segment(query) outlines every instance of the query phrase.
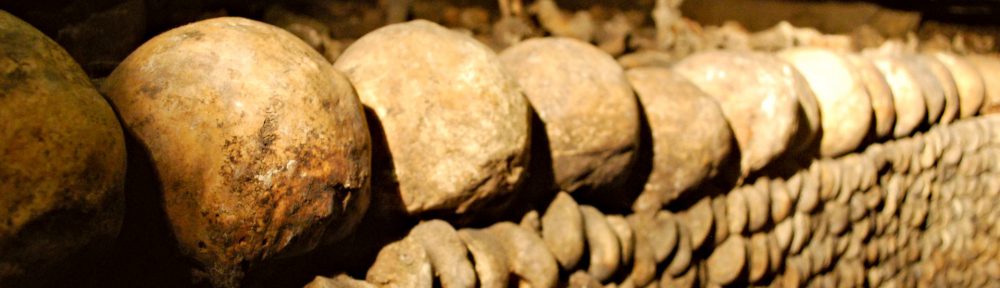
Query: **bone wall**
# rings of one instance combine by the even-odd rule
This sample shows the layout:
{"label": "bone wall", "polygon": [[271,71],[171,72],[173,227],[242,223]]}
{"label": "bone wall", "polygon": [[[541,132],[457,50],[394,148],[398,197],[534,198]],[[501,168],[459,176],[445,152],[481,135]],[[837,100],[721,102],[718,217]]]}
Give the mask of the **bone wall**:
{"label": "bone wall", "polygon": [[[419,223],[406,237],[384,248],[363,283],[343,274],[330,278],[319,276],[306,287],[365,287],[397,284],[401,287],[430,287],[436,277],[443,283],[448,279],[477,276],[481,287],[503,287],[509,281],[536,287],[564,286],[577,287],[706,287],[722,285],[785,287],[955,287],[984,287],[1000,282],[1000,256],[994,244],[1000,241],[1000,210],[996,209],[999,189],[1000,116],[987,116],[959,121],[908,137],[871,145],[862,151],[833,159],[818,159],[801,166],[788,177],[761,177],[722,194],[703,198],[681,210],[662,210],[631,214],[604,214],[589,205],[579,205],[568,194],[561,194],[543,211],[528,213],[520,223],[502,222],[483,228],[445,228],[437,237],[461,240],[464,246],[445,246],[433,242],[420,244],[421,231],[448,224],[436,220]],[[438,260],[434,255],[460,255],[468,252],[472,255],[467,259]]]}

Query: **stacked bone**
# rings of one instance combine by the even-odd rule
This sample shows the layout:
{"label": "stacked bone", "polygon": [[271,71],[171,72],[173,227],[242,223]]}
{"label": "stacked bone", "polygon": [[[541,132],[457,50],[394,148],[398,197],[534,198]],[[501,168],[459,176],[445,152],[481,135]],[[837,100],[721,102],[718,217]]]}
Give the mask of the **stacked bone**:
{"label": "stacked bone", "polygon": [[[901,215],[906,216],[907,207],[913,211],[912,222],[920,227],[919,216],[927,209],[922,234],[919,238],[920,260],[909,271],[919,284],[938,286],[988,286],[1000,279],[1000,255],[994,245],[1000,240],[999,220],[1000,214],[996,208],[1000,187],[997,144],[999,137],[996,117],[989,117],[988,121],[955,123],[952,129],[933,130],[921,137],[912,139],[912,147],[920,147],[922,142],[924,149],[915,155],[920,155],[920,166],[915,167],[919,172],[913,171],[912,163],[909,175],[898,175],[895,177],[905,177],[928,181],[916,190],[923,199],[918,199],[915,204],[904,200],[901,209]],[[891,280],[891,269],[903,269],[884,264],[868,274],[878,280]]]}
{"label": "stacked bone", "polygon": [[833,159],[816,160],[786,177],[760,177],[723,195],[707,196],[680,211],[646,211],[623,215],[605,215],[592,206],[577,203],[569,194],[559,193],[541,215],[529,212],[520,223],[501,222],[482,229],[453,227],[439,219],[421,222],[403,239],[384,248],[362,282],[342,274],[333,278],[317,277],[308,287],[429,287],[438,282],[444,287],[503,287],[512,282],[538,287],[599,287],[610,282],[620,287],[679,287],[730,285],[849,287],[896,285],[982,286],[1000,280],[999,256],[991,244],[1000,240],[996,224],[1000,213],[994,208],[1000,191],[998,156],[1000,144],[1000,116],[985,116],[935,128],[910,137],[869,146],[865,151]]}
{"label": "stacked bone", "polygon": [[[855,55],[816,48],[793,48],[774,54],[720,51],[695,54],[670,67],[637,67],[623,74],[636,94],[652,140],[652,167],[642,191],[628,215],[602,214],[600,198],[577,197],[578,191],[597,190],[616,181],[633,146],[627,101],[599,106],[588,92],[616,97],[629,89],[616,86],[622,77],[595,48],[574,40],[551,38],[525,41],[502,52],[500,56],[536,110],[549,138],[556,183],[552,189],[563,189],[542,209],[525,214],[520,223],[498,222],[483,228],[457,227],[440,220],[423,220],[404,237],[382,249],[362,282],[343,273],[333,278],[317,277],[310,287],[373,286],[432,287],[436,282],[445,287],[502,287],[514,282],[526,287],[596,287],[607,284],[625,287],[676,287],[741,285],[820,286],[910,285],[918,281],[949,284],[1000,281],[994,252],[984,245],[998,241],[988,203],[961,209],[946,196],[980,200],[996,194],[995,159],[997,116],[973,117],[994,110],[998,94],[990,91],[993,57],[910,53],[890,47]],[[611,117],[598,124],[566,118],[582,107],[594,109],[588,117]],[[723,176],[734,165],[737,185],[730,190]],[[739,162],[727,162],[732,139],[739,149]],[[617,139],[598,139],[608,130],[617,129]],[[936,250],[937,242],[948,242],[950,250]],[[568,99],[579,100],[582,105],[564,106]],[[576,129],[591,129],[583,139]],[[970,240],[957,240],[957,235],[970,235]],[[976,264],[976,270],[961,269]]]}
{"label": "stacked bone", "polygon": [[[444,221],[432,220],[422,222],[412,229],[406,237],[384,248],[367,274],[366,280],[375,286],[430,287],[435,283],[434,276],[446,287],[505,287],[510,283],[519,283],[537,287],[550,287],[567,284],[559,276],[561,271],[575,271],[568,282],[579,284],[601,283],[616,278],[626,277],[624,285],[643,286],[656,281],[657,263],[670,264],[664,277],[684,276],[676,280],[692,282],[698,271],[691,255],[696,248],[691,241],[705,233],[689,229],[682,220],[683,216],[664,211],[624,215],[605,215],[595,207],[579,204],[567,193],[559,193],[541,216],[534,212],[530,213],[519,223],[501,222],[482,229],[464,228],[457,230]],[[359,283],[343,275],[332,279],[319,277],[312,285],[320,287],[334,283]],[[702,207],[701,212],[711,213],[711,207]]]}
{"label": "stacked bone", "polygon": [[[969,208],[957,210],[956,203],[944,197],[956,191],[987,203],[993,203],[992,197],[998,192],[993,168],[996,161],[995,125],[1000,119],[994,116],[959,122],[910,137],[869,146],[864,152],[852,154],[836,159],[820,159],[786,179],[758,178],[756,184],[735,189],[730,195],[737,192],[752,193],[756,189],[770,189],[772,217],[776,211],[782,211],[773,196],[784,194],[793,199],[792,216],[776,223],[765,235],[775,237],[784,254],[783,269],[772,281],[791,287],[808,284],[842,287],[893,285],[907,287],[922,285],[965,286],[997,281],[995,251],[980,250],[969,251],[971,242],[994,243],[999,239],[989,231],[991,224],[983,224],[978,233],[969,225],[965,233],[955,233],[952,227],[962,227],[940,217],[981,217],[986,222],[996,218],[996,212]],[[941,259],[946,252],[939,251],[942,237],[952,239],[963,237],[964,246],[949,251],[973,257],[949,261]],[[955,270],[966,274],[960,277],[948,276],[952,265],[977,265],[982,268]],[[758,283],[751,264],[747,281]],[[750,246],[747,253],[752,265],[755,247]],[[942,230],[948,230],[951,234],[943,236]],[[769,250],[757,254],[776,253]]]}
{"label": "stacked bone", "polygon": [[[988,209],[995,192],[997,117],[971,117],[1000,110],[1000,60],[992,56],[913,53],[891,46],[853,56],[817,48],[795,48],[772,54],[724,51],[697,53],[672,66],[623,69],[609,55],[586,42],[564,38],[532,39],[513,45],[498,56],[472,38],[424,21],[386,26],[358,40],[331,66],[306,44],[274,27],[245,19],[223,18],[199,22],[163,33],[138,49],[117,68],[102,88],[134,141],[128,157],[146,161],[156,183],[145,183],[165,221],[181,253],[197,261],[215,286],[238,286],[246,273],[277,257],[295,255],[351,237],[359,225],[363,217],[390,211],[425,219],[401,239],[384,247],[366,276],[371,284],[428,287],[437,282],[446,287],[505,286],[512,280],[530,286],[582,285],[668,286],[813,283],[852,286],[919,282],[973,285],[997,280],[995,212]],[[523,184],[551,175],[541,190],[560,191],[539,212],[526,213],[519,225],[502,221],[481,229],[458,227],[433,217],[489,217],[514,204]],[[59,234],[36,234],[27,225],[51,216],[7,211],[0,250],[17,250],[25,243]],[[643,160],[652,163],[628,215],[605,215],[604,204],[630,197],[617,192]],[[121,183],[121,158],[108,158],[106,180],[84,185],[93,190],[86,211],[105,205],[101,192],[114,193]],[[14,60],[7,78],[19,98],[52,91],[33,89],[25,79],[50,79],[25,72]],[[105,228],[83,242],[112,236],[121,214],[112,209],[87,223]],[[52,267],[37,255],[4,261],[4,272],[22,278],[32,264]],[[4,184],[42,183],[52,193],[68,193],[70,184],[32,178],[29,183],[4,169]],[[16,186],[3,186],[4,207],[37,199]],[[528,167],[530,143],[548,143],[533,155],[549,155],[552,167]],[[103,105],[77,71],[68,80],[96,107]],[[102,130],[115,145],[117,129],[103,107]],[[4,163],[29,164],[14,148],[4,149]],[[531,138],[531,110],[543,125],[534,127],[546,141]],[[362,284],[345,276],[315,282]],[[58,52],[34,30],[28,38]],[[640,146],[645,128],[652,146],[644,153]],[[13,128],[32,127],[50,122],[20,121]],[[60,53],[51,66],[74,65]],[[29,104],[14,102],[1,107],[14,112]],[[367,215],[370,176],[375,203]],[[71,161],[98,165],[93,155]],[[44,201],[34,208],[47,212],[53,204]],[[67,253],[84,249],[68,242]]]}

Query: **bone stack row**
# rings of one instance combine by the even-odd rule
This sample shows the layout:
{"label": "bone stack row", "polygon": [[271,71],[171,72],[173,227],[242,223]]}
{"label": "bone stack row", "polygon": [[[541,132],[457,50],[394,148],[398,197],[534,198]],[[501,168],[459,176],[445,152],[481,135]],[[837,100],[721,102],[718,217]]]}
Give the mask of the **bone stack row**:
{"label": "bone stack row", "polygon": [[[554,188],[563,190],[546,206],[524,215],[520,223],[500,222],[485,228],[457,228],[442,220],[423,220],[404,238],[383,248],[365,277],[368,283],[380,286],[502,287],[514,282],[531,287],[577,286],[614,284],[626,287],[666,286],[767,285],[873,286],[894,281],[934,281],[937,273],[911,273],[921,259],[922,237],[931,209],[932,187],[945,185],[964,161],[980,161],[972,167],[988,167],[989,155],[976,152],[987,147],[998,118],[976,115],[991,113],[999,103],[993,73],[997,59],[989,56],[908,53],[891,46],[849,55],[819,48],[794,48],[774,54],[742,51],[699,52],[671,66],[637,65],[625,71],[602,52],[585,43],[562,37],[526,40],[503,51],[499,57],[541,120],[551,154]],[[605,215],[600,208],[630,172],[637,158],[652,157],[652,170],[629,215]],[[369,50],[347,51],[337,64],[360,79],[355,84],[365,96],[370,76],[350,69],[375,65],[355,58]],[[639,126],[633,121],[638,108],[651,133],[652,156],[637,148]],[[727,170],[735,171],[736,187],[722,193],[712,192],[726,185]],[[362,283],[343,275],[333,279],[320,278],[315,283]],[[974,170],[967,175],[990,182],[988,170]],[[970,141],[975,148],[949,149]],[[371,47],[381,41],[358,41]],[[385,114],[381,121],[391,121],[392,114]],[[379,89],[397,89],[380,83]]]}
{"label": "bone stack row", "polygon": [[[946,273],[914,272],[920,269],[946,270],[959,257],[938,258],[942,266],[922,267],[932,255],[923,235],[933,239],[934,214],[951,215],[933,208],[955,206],[946,200],[934,207],[935,187],[962,186],[951,189],[986,196],[994,156],[990,140],[999,118],[985,115],[1000,107],[996,58],[990,56],[910,53],[889,45],[880,49],[851,54],[816,48],[793,48],[773,54],[744,51],[717,51],[697,53],[669,66],[654,63],[622,69],[609,56],[586,43],[564,38],[530,39],[500,52],[500,59],[542,123],[551,157],[552,188],[562,191],[543,207],[524,215],[520,223],[500,222],[485,228],[455,227],[442,220],[423,220],[403,239],[383,247],[364,279],[375,286],[503,287],[515,282],[527,287],[614,285],[622,287],[760,285],[875,286],[892,283],[906,285],[919,281],[953,281],[993,280],[995,263],[983,263],[976,277],[945,277]],[[615,191],[639,161],[651,160],[651,170],[628,215],[604,215],[606,200],[616,198]],[[376,66],[377,58],[355,58],[377,52],[349,49],[337,63],[354,78],[363,100],[370,87],[397,88],[365,82],[374,77],[353,67]],[[637,108],[651,135],[651,156],[638,148]],[[384,34],[377,31],[357,42],[374,48]],[[315,283],[362,283],[343,275],[333,279],[320,278]],[[376,109],[385,124],[396,116]],[[954,241],[950,229],[939,241]],[[979,181],[962,181],[955,175],[966,175]],[[963,219],[968,210],[945,219]],[[392,28],[405,31],[407,23]],[[404,201],[423,199],[417,194]],[[393,96],[378,90],[379,97]]]}
{"label": "bone stack row", "polygon": [[[864,152],[847,155],[841,158],[819,160],[788,178],[757,179],[757,183],[734,190],[728,196],[739,190],[750,191],[770,188],[772,217],[775,211],[775,192],[784,191],[793,199],[794,207],[790,218],[776,222],[772,229],[763,233],[777,236],[779,244],[789,243],[783,271],[770,282],[793,286],[816,285],[820,287],[877,286],[913,287],[917,284],[943,286],[974,286],[998,280],[996,252],[987,249],[973,250],[971,243],[995,243],[998,239],[995,231],[997,212],[962,207],[953,195],[966,195],[991,206],[1000,188],[996,179],[997,117],[991,116],[933,129],[910,137],[869,146]],[[963,225],[958,219],[980,218],[982,226],[972,229],[972,223],[964,224],[968,229],[958,233]],[[943,238],[962,238],[960,247],[941,245]],[[751,272],[749,283],[758,283]],[[751,247],[748,259],[754,259]],[[761,181],[771,182],[762,186]],[[957,259],[956,254],[966,255]]]}
{"label": "bone stack row", "polygon": [[[854,54],[816,48],[790,48],[771,53],[744,51],[697,52],[671,64],[618,61],[591,43],[561,36],[517,39],[498,53],[472,37],[424,20],[388,25],[358,38],[330,64],[309,45],[280,28],[247,19],[224,17],[195,22],[160,34],[138,48],[99,83],[102,98],[63,51],[37,30],[7,14],[0,14],[0,30],[57,54],[29,53],[21,47],[1,47],[11,70],[0,78],[16,100],[0,102],[1,116],[16,133],[0,133],[0,184],[0,211],[0,267],[0,285],[51,278],[50,269],[79,265],[59,260],[119,234],[151,237],[123,237],[177,244],[161,252],[188,258],[179,268],[218,287],[239,287],[280,258],[309,253],[321,246],[342,251],[358,248],[350,242],[424,219],[405,239],[383,248],[365,280],[381,285],[504,286],[512,279],[533,286],[598,283],[644,286],[654,283],[747,284],[784,282],[819,283],[851,244],[836,237],[856,228],[847,222],[863,218],[852,193],[878,187],[873,224],[880,239],[864,278],[868,283],[928,277],[937,273],[907,273],[902,264],[900,248],[909,248],[913,218],[925,219],[931,203],[903,203],[943,174],[906,176],[937,165],[924,147],[950,143],[900,140],[900,147],[920,146],[920,153],[877,143],[903,174],[884,176],[882,163],[856,154],[870,144],[917,136],[929,129],[959,129],[954,121],[1000,110],[1000,59],[987,55],[918,54],[894,45]],[[76,122],[29,110],[64,105],[63,83],[86,93],[94,108],[108,103],[118,115],[118,126],[102,107],[101,133],[101,141],[82,143],[51,136]],[[34,232],[38,223],[74,224],[59,213],[68,207],[107,212],[71,234]],[[937,232],[955,255],[984,246],[984,239],[966,243],[951,237],[968,231],[966,224],[955,225],[966,230]],[[41,163],[87,168],[66,177],[84,182],[63,182]],[[954,184],[955,195],[979,194],[980,185]],[[45,254],[4,251],[38,251],[36,243],[67,247]],[[523,216],[522,224],[500,223],[479,230],[468,227]],[[943,254],[941,271],[966,258]],[[117,147],[112,157],[95,157],[101,147]],[[120,207],[122,189],[127,197],[128,218]],[[53,103],[39,106],[40,96],[50,92]],[[942,207],[962,207],[964,201],[945,201]],[[974,279],[947,273],[944,281]],[[159,247],[138,241],[121,247]],[[976,269],[991,269],[994,263],[976,263]],[[629,215],[607,216],[608,211],[630,211]],[[962,214],[941,218],[964,223]],[[129,138],[125,152],[119,134]],[[54,151],[69,153],[64,162]],[[970,177],[989,175],[974,169]]]}
{"label": "bone stack row", "polygon": [[366,276],[367,283],[343,275],[333,278],[318,277],[308,287],[376,286],[431,287],[438,282],[444,287],[505,287],[512,282],[534,287],[687,287],[723,285],[793,287],[838,287],[939,285],[944,286],[980,286],[1000,280],[1000,256],[993,244],[1000,240],[1000,210],[995,209],[1000,191],[1000,116],[988,116],[957,122],[906,138],[871,145],[862,152],[833,159],[815,160],[784,177],[760,177],[723,194],[704,197],[680,211],[662,210],[610,216],[591,206],[579,204],[567,194],[559,193],[542,213],[529,212],[520,223],[500,222],[485,228],[455,228],[440,219],[421,222],[404,238],[383,248]]}

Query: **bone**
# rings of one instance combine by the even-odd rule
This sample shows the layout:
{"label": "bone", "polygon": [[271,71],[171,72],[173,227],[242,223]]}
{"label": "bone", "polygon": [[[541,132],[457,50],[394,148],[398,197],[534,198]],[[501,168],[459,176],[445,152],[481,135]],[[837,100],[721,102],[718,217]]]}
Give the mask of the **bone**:
{"label": "bone", "polygon": [[786,182],[780,178],[771,181],[768,193],[771,201],[770,214],[772,223],[777,223],[787,218],[793,208],[793,201],[789,194]]}
{"label": "bone", "polygon": [[985,94],[983,103],[979,111],[980,114],[985,114],[994,113],[1000,110],[1000,83],[995,79],[1000,79],[1000,58],[995,56],[977,55],[968,55],[967,59],[976,67],[979,74],[983,77]]}
{"label": "bone", "polygon": [[812,164],[805,172],[801,173],[802,177],[802,187],[796,205],[796,210],[800,212],[805,212],[807,213],[813,211],[818,205],[820,201],[819,191],[820,187],[820,170],[818,161]]}
{"label": "bone", "polygon": [[958,116],[960,107],[959,98],[956,82],[948,68],[943,63],[933,56],[925,55],[917,55],[917,60],[928,68],[942,89],[944,100],[943,110],[938,123],[944,124],[948,124],[955,120]]}
{"label": "bone", "polygon": [[304,286],[304,288],[375,288],[375,286],[365,281],[354,279],[345,274],[339,274],[331,278],[320,276],[315,277],[313,281]]}
{"label": "bone", "polygon": [[635,248],[635,234],[625,218],[619,215],[607,215],[606,220],[618,239],[621,248],[622,264],[631,264]]}
{"label": "bone", "polygon": [[747,227],[750,232],[760,231],[768,222],[771,217],[770,208],[770,202],[768,188],[768,181],[759,179],[753,186],[747,186],[744,194],[747,204],[749,212]]}
{"label": "bone", "polygon": [[842,204],[835,202],[831,202],[826,204],[824,211],[825,213],[830,233],[834,235],[840,235],[845,232],[850,223],[848,207]]}
{"label": "bone", "polygon": [[655,276],[656,276],[656,263],[651,241],[646,233],[640,232],[649,224],[642,223],[655,216],[647,214],[633,214],[626,218],[636,235],[632,269],[625,281],[636,287],[644,286],[652,282]]}
{"label": "bone", "polygon": [[676,251],[671,259],[664,272],[665,274],[669,273],[673,277],[683,277],[685,272],[688,271],[692,261],[692,247],[691,232],[685,223],[679,223],[679,237]]}
{"label": "bone", "polygon": [[807,243],[812,235],[812,222],[811,217],[807,214],[796,212],[792,218],[792,226],[793,230],[792,237],[789,248],[792,254],[798,254]]}
{"label": "bone", "polygon": [[829,159],[822,159],[818,167],[820,172],[819,195],[822,201],[828,201],[833,199],[840,190],[840,186],[842,179],[842,174],[839,166]]}
{"label": "bone", "polygon": [[[777,241],[781,251],[789,251],[791,245],[794,238],[794,232],[795,232],[793,220],[794,216],[778,223],[777,223],[772,233]],[[795,252],[797,253],[797,249]]]}
{"label": "bone", "polygon": [[653,250],[655,263],[661,263],[668,259],[673,254],[676,249],[679,236],[678,225],[674,215],[667,211],[658,211],[649,223],[645,230],[650,241],[650,246]]}
{"label": "bone", "polygon": [[[718,245],[728,237],[729,233],[729,228],[727,210],[728,202],[723,194],[712,198],[712,205],[714,225],[714,244]],[[700,248],[692,245],[692,248],[696,250]]]}
{"label": "bone", "polygon": [[433,286],[432,264],[426,252],[421,244],[410,238],[405,239],[390,244],[380,251],[374,263],[367,272],[366,281],[377,286],[409,287],[416,288],[429,288]]}
{"label": "bone", "polygon": [[945,94],[943,87],[927,64],[921,61],[918,55],[907,53],[899,57],[904,66],[914,75],[918,85],[923,92],[924,97],[927,110],[926,119],[927,124],[938,124],[944,111],[945,103]]}
{"label": "bone", "polygon": [[891,137],[896,119],[896,112],[891,88],[885,78],[875,65],[870,60],[857,55],[848,55],[847,58],[856,70],[867,92],[871,99],[871,106],[874,113],[874,122],[873,127],[876,137],[880,139]]}
{"label": "bone", "polygon": [[600,288],[604,287],[598,280],[594,279],[591,275],[586,272],[582,271],[577,271],[570,275],[568,283],[567,282],[566,287],[579,288]]}
{"label": "bone", "polygon": [[927,110],[922,88],[917,83],[918,81],[915,75],[902,64],[901,60],[895,57],[884,55],[866,55],[883,75],[889,85],[892,92],[896,113],[896,119],[893,131],[893,136],[897,138],[904,137],[908,135],[921,123],[925,120]]}
{"label": "bone", "polygon": [[748,204],[745,198],[744,190],[740,189],[736,189],[730,192],[726,196],[727,204],[726,208],[730,234],[741,234],[746,228],[748,220]]}
{"label": "bone", "polygon": [[820,155],[826,157],[834,157],[842,155],[854,150],[859,146],[867,134],[872,122],[872,110],[871,100],[863,83],[854,66],[850,64],[849,60],[840,53],[830,50],[810,47],[788,49],[778,52],[778,56],[794,65],[796,69],[800,71],[815,94],[820,110],[821,127],[823,131],[819,151]]}
{"label": "bone", "polygon": [[484,288],[496,288],[507,287],[510,273],[510,265],[507,261],[506,253],[502,245],[493,236],[481,231],[470,229],[463,229],[458,231],[458,234],[468,248],[473,257],[479,285]]}
{"label": "bone", "polygon": [[411,230],[407,237],[412,238],[424,248],[431,263],[435,274],[439,277],[442,287],[473,287],[476,283],[476,274],[467,256],[468,250],[453,227],[449,224],[441,220],[428,220],[420,223]]}
{"label": "bone", "polygon": [[943,52],[938,52],[931,54],[946,67],[951,74],[955,82],[959,98],[959,118],[965,118],[972,117],[978,113],[982,105],[985,93],[984,79],[972,64],[965,59],[954,54]]}
{"label": "bone", "polygon": [[783,265],[785,257],[785,251],[778,242],[777,238],[773,233],[767,235],[768,253],[769,261],[768,259],[769,269],[769,273],[777,273]]}
{"label": "bone", "polygon": [[673,275],[670,273],[664,272],[661,276],[659,283],[659,288],[690,288],[695,287],[698,282],[697,275],[699,271],[698,266],[692,266],[687,269],[681,275],[677,276]]}
{"label": "bone", "polygon": [[741,275],[747,261],[747,252],[746,241],[741,235],[731,235],[727,240],[713,250],[711,255],[707,258],[707,274],[709,282],[720,285],[727,285],[732,283],[737,280],[738,276]]}
{"label": "bone", "polygon": [[521,219],[519,223],[521,227],[526,229],[535,233],[541,233],[542,230],[542,226],[539,213],[535,210],[531,210],[524,214]]}
{"label": "bone", "polygon": [[550,204],[541,218],[541,236],[548,248],[555,257],[563,269],[571,269],[575,267],[582,256],[583,256],[585,240],[584,235],[584,223],[580,208],[574,199],[566,193],[560,192]]}
{"label": "bone", "polygon": [[752,283],[756,283],[764,278],[765,275],[770,269],[771,252],[769,250],[770,246],[768,243],[768,239],[767,234],[761,233],[756,233],[751,236],[748,247],[748,280]]}
{"label": "bone", "polygon": [[686,224],[690,234],[690,245],[696,249],[700,248],[706,240],[710,234],[714,233],[714,213],[712,205],[712,198],[708,197],[704,197],[683,212],[678,214],[681,221]]}
{"label": "bone", "polygon": [[591,206],[584,205],[580,207],[580,211],[583,216],[585,231],[590,258],[589,265],[587,272],[598,282],[602,282],[606,280],[618,269],[621,259],[621,248],[615,232],[607,222],[603,213]]}
{"label": "bone", "polygon": [[489,227],[484,230],[499,241],[505,252],[510,270],[516,275],[522,283],[535,287],[554,287],[558,280],[558,265],[553,255],[546,249],[546,245],[540,237],[517,225],[505,222],[500,222]]}

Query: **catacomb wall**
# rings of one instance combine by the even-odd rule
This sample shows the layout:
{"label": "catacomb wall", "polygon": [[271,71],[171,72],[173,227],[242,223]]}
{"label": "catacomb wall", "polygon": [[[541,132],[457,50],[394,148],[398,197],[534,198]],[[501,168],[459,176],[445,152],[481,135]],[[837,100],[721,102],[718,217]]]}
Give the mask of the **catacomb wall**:
{"label": "catacomb wall", "polygon": [[[599,287],[614,278],[620,287],[700,287],[720,285],[788,287],[850,287],[877,286],[916,287],[991,286],[998,280],[997,250],[993,247],[999,239],[997,201],[1000,185],[997,179],[1000,117],[984,116],[941,126],[908,137],[867,146],[863,151],[829,159],[817,159],[796,164],[772,176],[761,176],[724,193],[699,197],[691,206],[630,214],[603,214],[590,205],[577,204],[567,194],[560,194],[546,209],[529,213],[519,222],[501,222],[482,228],[444,229],[443,235],[460,238],[468,247],[478,276],[512,273],[509,277],[534,285],[546,286],[554,281],[572,287]],[[420,240],[431,227],[448,224],[432,221],[419,223],[404,239],[382,250],[373,268],[367,275],[368,281],[412,281],[454,277],[455,270],[420,270],[421,265],[442,269],[410,243]],[[559,246],[545,246],[556,242],[567,246],[572,233],[584,235],[585,249],[576,252],[581,261],[577,265],[561,268],[551,254],[526,254],[504,249],[512,245],[523,245],[520,251],[566,251]],[[310,287],[367,287],[344,274],[314,279]],[[429,253],[465,253],[444,245],[424,246]],[[508,259],[504,268],[483,260],[491,257]],[[514,242],[494,244],[478,237]]]}
{"label": "catacomb wall", "polygon": [[597,287],[991,287],[1000,285],[1000,179],[1000,66],[994,26],[973,27],[921,20],[921,13],[843,2],[639,1],[632,3],[532,1],[193,1],[121,0],[56,2],[46,1],[0,3],[0,46],[0,286],[165,287]]}

